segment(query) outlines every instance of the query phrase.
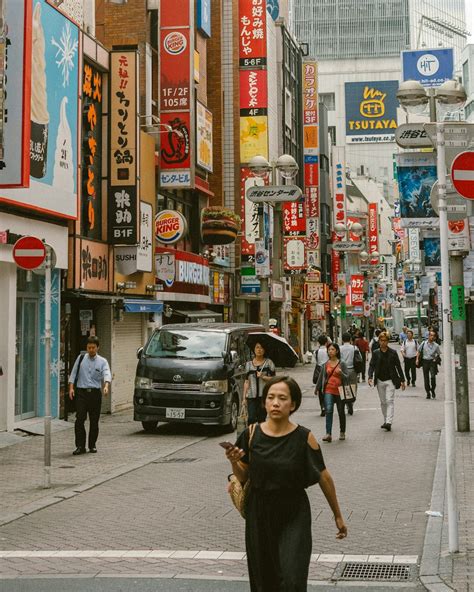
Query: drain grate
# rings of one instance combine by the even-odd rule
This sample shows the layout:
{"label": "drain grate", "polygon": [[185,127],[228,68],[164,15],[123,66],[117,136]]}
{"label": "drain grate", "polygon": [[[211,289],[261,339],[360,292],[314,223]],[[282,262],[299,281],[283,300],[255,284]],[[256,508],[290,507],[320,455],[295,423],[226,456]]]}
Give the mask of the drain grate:
{"label": "drain grate", "polygon": [[152,462],[154,463],[152,464],[163,464],[182,463],[190,463],[195,462],[199,460],[198,458],[162,458]]}
{"label": "drain grate", "polygon": [[412,579],[412,565],[403,564],[375,563],[348,562],[342,564],[340,571],[337,575],[336,579],[341,580],[348,580],[352,581],[356,580],[373,581],[408,581]]}

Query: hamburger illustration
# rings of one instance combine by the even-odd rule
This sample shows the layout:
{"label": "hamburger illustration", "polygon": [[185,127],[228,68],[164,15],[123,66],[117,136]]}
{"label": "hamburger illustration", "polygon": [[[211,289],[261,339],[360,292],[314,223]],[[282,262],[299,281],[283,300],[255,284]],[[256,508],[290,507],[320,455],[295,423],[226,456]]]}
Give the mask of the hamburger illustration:
{"label": "hamburger illustration", "polygon": [[204,243],[213,245],[228,244],[234,242],[240,229],[241,220],[239,216],[232,211],[218,206],[205,208],[202,210],[201,227],[202,238]]}

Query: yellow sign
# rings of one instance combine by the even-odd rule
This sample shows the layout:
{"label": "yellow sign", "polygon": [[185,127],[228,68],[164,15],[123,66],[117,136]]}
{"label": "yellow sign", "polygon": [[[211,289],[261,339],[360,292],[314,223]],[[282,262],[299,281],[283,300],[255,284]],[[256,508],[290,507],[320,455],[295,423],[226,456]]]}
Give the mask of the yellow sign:
{"label": "yellow sign", "polygon": [[261,155],[268,159],[268,120],[267,116],[256,116],[252,117],[249,116],[245,117],[240,117],[240,159],[241,163],[248,163],[255,155]]}

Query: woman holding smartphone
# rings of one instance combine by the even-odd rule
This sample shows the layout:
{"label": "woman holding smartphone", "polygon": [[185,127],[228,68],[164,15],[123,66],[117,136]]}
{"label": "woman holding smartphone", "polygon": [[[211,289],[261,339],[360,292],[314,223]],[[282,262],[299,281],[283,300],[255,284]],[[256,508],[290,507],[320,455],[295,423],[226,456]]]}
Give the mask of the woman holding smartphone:
{"label": "woman holding smartphone", "polygon": [[336,537],[342,539],[347,536],[347,529],[340,510],[332,477],[326,468],[319,445],[311,431],[291,421],[290,416],[300,407],[302,396],[301,389],[293,378],[277,377],[268,381],[263,390],[262,397],[267,415],[267,421],[255,426],[249,447],[249,428],[242,433],[235,445],[226,449],[226,456],[231,463],[234,475],[244,484],[249,478],[251,483],[246,505],[246,548],[251,592],[306,592],[312,547],[310,506],[305,489],[318,482],[334,515],[337,531]]}
{"label": "woman holding smartphone", "polygon": [[248,420],[249,425],[258,422],[263,422],[266,418],[266,413],[262,404],[262,393],[265,385],[275,374],[275,366],[271,359],[265,356],[265,350],[261,343],[257,342],[254,347],[254,356],[252,360],[247,362],[245,369],[246,378],[243,389],[243,397],[247,404]]}

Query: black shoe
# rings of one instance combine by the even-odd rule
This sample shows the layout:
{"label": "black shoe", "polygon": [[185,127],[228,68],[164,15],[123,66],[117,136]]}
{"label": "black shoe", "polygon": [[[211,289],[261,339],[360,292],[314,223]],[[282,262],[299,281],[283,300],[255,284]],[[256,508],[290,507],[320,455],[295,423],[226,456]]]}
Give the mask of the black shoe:
{"label": "black shoe", "polygon": [[391,425],[392,424],[389,423],[385,424],[384,429],[388,432],[392,431],[391,430]]}
{"label": "black shoe", "polygon": [[431,399],[431,395],[429,392],[426,396],[426,399]]}
{"label": "black shoe", "polygon": [[412,387],[416,387],[416,384],[414,383],[412,383]]}
{"label": "black shoe", "polygon": [[97,448],[95,447],[91,447],[90,449],[89,447],[89,452],[92,453],[97,453]]}
{"label": "black shoe", "polygon": [[85,454],[86,452],[86,448],[84,447],[78,447],[73,451],[73,455],[78,455]]}
{"label": "black shoe", "polygon": [[381,427],[380,425],[381,429],[385,429],[387,425],[385,422],[383,425],[382,423]]}
{"label": "black shoe", "polygon": [[432,396],[431,394],[432,399],[435,399],[436,398],[436,394],[435,391],[432,391]]}
{"label": "black shoe", "polygon": [[407,382],[407,386],[410,386],[410,382]]}
{"label": "black shoe", "polygon": [[326,410],[324,409],[322,409],[320,413],[321,418],[322,417],[326,416]]}

